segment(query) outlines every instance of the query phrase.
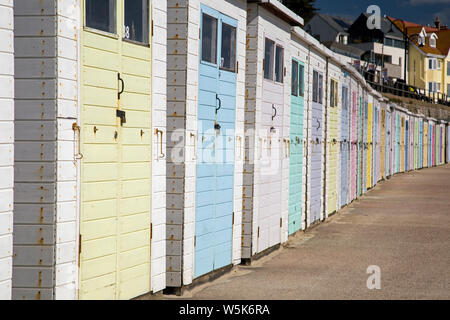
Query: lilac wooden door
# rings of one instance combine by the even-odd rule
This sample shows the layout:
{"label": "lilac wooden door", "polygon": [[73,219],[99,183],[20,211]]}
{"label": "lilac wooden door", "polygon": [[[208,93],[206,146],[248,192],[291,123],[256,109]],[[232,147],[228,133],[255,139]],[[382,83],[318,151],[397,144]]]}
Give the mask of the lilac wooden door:
{"label": "lilac wooden door", "polygon": [[323,120],[322,111],[323,113],[323,74],[313,69],[313,89],[312,104],[311,127],[311,157],[310,186],[309,190],[310,194],[310,224],[320,219],[320,214],[322,210],[322,170],[323,148],[322,140]]}

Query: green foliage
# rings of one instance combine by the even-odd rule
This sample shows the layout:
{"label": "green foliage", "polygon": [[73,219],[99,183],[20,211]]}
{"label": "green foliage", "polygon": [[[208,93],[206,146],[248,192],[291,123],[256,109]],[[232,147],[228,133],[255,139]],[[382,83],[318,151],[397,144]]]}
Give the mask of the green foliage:
{"label": "green foliage", "polygon": [[314,7],[315,1],[316,0],[281,0],[281,1],[284,5],[303,18],[305,22],[305,24],[320,10]]}

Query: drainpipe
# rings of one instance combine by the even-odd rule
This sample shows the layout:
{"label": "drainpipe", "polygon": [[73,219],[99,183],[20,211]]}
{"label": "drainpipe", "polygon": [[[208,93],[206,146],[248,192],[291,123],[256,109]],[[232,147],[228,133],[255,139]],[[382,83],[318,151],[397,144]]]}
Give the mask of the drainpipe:
{"label": "drainpipe", "polygon": [[[309,161],[309,127],[310,127],[309,123],[310,107],[311,104],[309,100],[310,94],[310,85],[305,86],[307,112],[306,131],[306,138],[304,144],[306,164],[305,177],[305,205],[303,221],[306,230],[307,226],[308,228],[307,221],[307,217],[309,205],[308,200],[308,176],[309,178],[308,169],[310,168]],[[308,52],[307,61],[308,71],[307,73],[308,85],[310,81],[310,59],[311,45],[308,45]],[[305,73],[306,71],[306,65],[305,67]],[[303,78],[306,79],[306,77]]]}
{"label": "drainpipe", "polygon": [[324,180],[323,191],[323,217],[322,221],[326,219],[327,218],[326,201],[326,196],[327,175],[326,177],[327,169],[327,151],[328,129],[327,127],[328,119],[328,71],[329,57],[326,57],[326,65],[325,88],[325,104],[324,102],[325,109],[324,128],[325,132],[324,139],[324,167],[323,171],[324,177],[323,182]]}

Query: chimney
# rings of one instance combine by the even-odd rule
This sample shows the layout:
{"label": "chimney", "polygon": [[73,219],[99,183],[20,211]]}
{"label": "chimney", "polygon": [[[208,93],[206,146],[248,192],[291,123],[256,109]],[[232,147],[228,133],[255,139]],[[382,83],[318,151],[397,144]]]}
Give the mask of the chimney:
{"label": "chimney", "polygon": [[434,22],[437,29],[439,30],[440,28],[440,21],[438,16],[436,16],[436,18],[435,22]]}

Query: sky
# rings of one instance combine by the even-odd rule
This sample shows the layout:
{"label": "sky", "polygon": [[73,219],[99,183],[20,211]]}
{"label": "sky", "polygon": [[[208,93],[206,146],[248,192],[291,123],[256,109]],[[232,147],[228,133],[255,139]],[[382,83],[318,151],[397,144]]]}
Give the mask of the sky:
{"label": "sky", "polygon": [[319,13],[334,15],[353,20],[357,18],[359,14],[366,11],[369,5],[378,5],[381,10],[381,15],[386,15],[425,25],[430,24],[431,26],[438,15],[442,25],[450,25],[450,0],[377,0],[316,0],[315,7],[320,9]]}

